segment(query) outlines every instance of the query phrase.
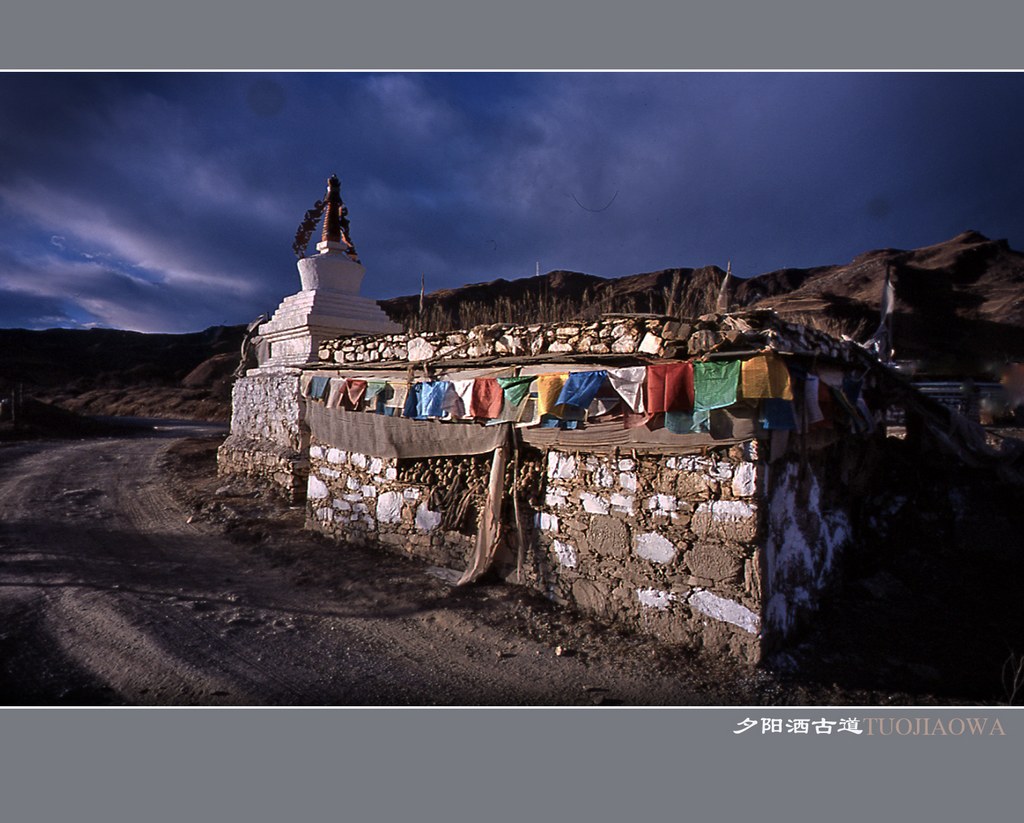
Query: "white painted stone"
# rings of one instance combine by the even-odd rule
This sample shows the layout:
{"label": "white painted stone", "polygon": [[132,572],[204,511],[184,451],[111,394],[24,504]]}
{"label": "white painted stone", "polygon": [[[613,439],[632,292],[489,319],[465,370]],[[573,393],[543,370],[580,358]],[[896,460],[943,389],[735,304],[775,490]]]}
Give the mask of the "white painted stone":
{"label": "white painted stone", "polygon": [[648,532],[636,536],[634,552],[637,556],[655,563],[665,564],[673,562],[677,555],[677,549],[675,545],[662,535],[656,532]]}
{"label": "white painted stone", "polygon": [[558,540],[552,540],[552,547],[555,551],[561,566],[569,568],[575,568],[577,564],[577,558],[575,548],[571,545]]}
{"label": "white painted stone", "polygon": [[366,498],[371,498],[377,496],[377,488],[372,485],[363,485],[360,490],[363,497]]}
{"label": "white painted stone", "polygon": [[569,454],[559,454],[558,463],[556,473],[557,478],[565,480],[573,479],[576,475],[577,465],[575,457]]}
{"label": "white painted stone", "polygon": [[614,486],[615,482],[615,476],[609,468],[605,466],[601,466],[595,474],[595,481],[601,486],[607,488]]}
{"label": "white painted stone", "polygon": [[342,499],[338,499],[334,499],[332,504],[335,509],[342,511],[348,511],[352,509],[350,503]]}
{"label": "white painted stone", "polygon": [[698,505],[694,515],[709,514],[712,519],[718,521],[737,521],[746,520],[756,515],[756,507],[751,504],[741,501],[720,500],[718,501],[707,501]]}
{"label": "white painted stone", "polygon": [[712,464],[708,472],[710,477],[720,482],[729,482],[733,477],[733,468],[732,464],[724,461],[720,461]]}
{"label": "white painted stone", "polygon": [[648,499],[646,508],[650,510],[665,513],[678,511],[679,508],[678,501],[674,496],[662,494],[656,494]]}
{"label": "white painted stone", "polygon": [[384,476],[386,480],[392,480],[392,481],[397,479],[397,469],[392,467],[388,467],[384,472]]}
{"label": "white painted stone", "polygon": [[426,532],[432,531],[440,525],[442,517],[441,512],[435,512],[430,510],[426,502],[419,506],[415,516],[415,525],[418,530]]}
{"label": "white painted stone", "polygon": [[324,453],[322,447],[318,445],[311,445],[309,452],[311,459],[321,459]]}
{"label": "white painted stone", "polygon": [[307,488],[307,498],[315,500],[327,498],[329,494],[326,484],[315,475],[310,473]]}
{"label": "white painted stone", "polygon": [[635,473],[631,472],[620,472],[618,479],[619,484],[624,490],[632,493],[637,490],[637,478]]}
{"label": "white painted stone", "polygon": [[317,519],[327,522],[333,522],[334,513],[333,509],[329,507],[325,507],[317,509],[316,514]]}
{"label": "white painted stone", "polygon": [[689,606],[699,612],[715,619],[733,624],[752,634],[757,634],[760,630],[760,619],[758,615],[735,601],[715,595],[705,590],[700,590],[693,593],[687,601]]}
{"label": "white painted stone", "polygon": [[628,472],[635,470],[635,460],[624,458],[619,460],[617,465],[620,471]]}
{"label": "white painted stone", "polygon": [[592,456],[586,457],[584,462],[585,468],[589,471],[596,471],[599,465],[597,458]]}
{"label": "white painted stone", "polygon": [[630,515],[634,515],[634,504],[635,498],[631,495],[624,495],[620,493],[612,493],[610,500],[612,511],[623,513]]}
{"label": "white painted stone", "polygon": [[557,475],[559,458],[559,453],[555,451],[549,451],[547,454],[547,475],[549,479],[555,479]]}
{"label": "white painted stone", "polygon": [[354,466],[361,469],[365,469],[367,465],[367,459],[366,455],[359,453],[353,453],[349,455],[349,462]]}
{"label": "white painted stone", "polygon": [[420,490],[415,487],[406,487],[402,493],[407,500],[417,500],[420,498],[421,494]]}
{"label": "white painted stone", "polygon": [[369,512],[368,506],[365,503],[359,502],[354,504],[353,511],[359,514],[365,514]]}
{"label": "white painted stone", "polygon": [[710,474],[714,469],[714,462],[709,458],[693,456],[685,456],[676,458],[670,458],[669,462],[675,464],[668,467],[684,471],[706,474]]}
{"label": "white painted stone", "polygon": [[656,356],[661,354],[663,346],[663,339],[649,332],[647,332],[640,344],[638,351]]}
{"label": "white painted stone", "polygon": [[369,464],[369,472],[374,475],[380,475],[383,471],[383,462],[381,458],[373,457]]}
{"label": "white painted stone", "polygon": [[561,508],[566,505],[568,493],[564,490],[556,489],[548,489],[545,495],[545,505],[551,508]]}
{"label": "white painted stone", "polygon": [[611,347],[612,351],[618,353],[629,353],[636,350],[637,342],[637,338],[631,334],[616,339],[612,342]]}
{"label": "white painted stone", "polygon": [[362,497],[361,493],[351,493],[343,496],[345,500],[351,503],[357,503],[362,501]]}
{"label": "white painted stone", "polygon": [[381,494],[377,499],[376,510],[377,521],[381,523],[397,523],[401,521],[401,514],[403,502],[403,497],[401,493],[393,491],[389,491]]}
{"label": "white painted stone", "polygon": [[435,347],[421,337],[410,339],[407,349],[408,359],[415,362],[427,360],[435,356]]}
{"label": "white painted stone", "polygon": [[327,462],[337,464],[344,461],[343,453],[338,448],[332,448],[328,450],[326,457]]}
{"label": "white painted stone", "polygon": [[346,486],[349,490],[356,491],[361,489],[361,484],[357,478],[349,475],[346,479]]}
{"label": "white painted stone", "polygon": [[537,514],[537,524],[540,530],[557,532],[559,527],[559,518],[555,515],[543,512]]}
{"label": "white painted stone", "polygon": [[732,491],[734,496],[739,497],[750,497],[754,495],[756,490],[756,466],[752,463],[742,463],[737,468],[734,473],[732,484]]}
{"label": "white painted stone", "polygon": [[651,588],[638,588],[636,591],[637,597],[641,605],[648,608],[653,608],[663,612],[670,607],[671,602],[677,599],[675,594]]}
{"label": "white painted stone", "polygon": [[340,478],[340,472],[337,470],[324,467],[319,470],[319,474],[324,477],[335,479]]}
{"label": "white painted stone", "polygon": [[592,514],[609,514],[609,503],[595,494],[588,492],[580,492],[580,500],[585,511]]}

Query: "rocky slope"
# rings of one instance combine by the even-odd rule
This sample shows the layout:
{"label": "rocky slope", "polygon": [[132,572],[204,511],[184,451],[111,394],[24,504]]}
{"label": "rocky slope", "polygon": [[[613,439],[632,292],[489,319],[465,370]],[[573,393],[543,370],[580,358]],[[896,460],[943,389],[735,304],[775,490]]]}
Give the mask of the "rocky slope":
{"label": "rocky slope", "polygon": [[34,331],[0,328],[0,396],[16,391],[27,397],[35,397],[84,414],[188,418],[226,421],[230,414],[231,375],[238,362],[244,326],[214,327],[191,334],[149,334],[107,329],[79,330],[57,329]]}
{"label": "rocky slope", "polygon": [[[972,230],[944,242],[915,250],[883,249],[867,252],[842,265],[778,270],[747,279],[734,279],[726,297],[731,307],[770,307],[790,319],[860,340],[868,338],[879,323],[879,304],[886,268],[891,270],[896,296],[893,326],[898,358],[918,361],[931,372],[985,374],[1005,361],[1024,359],[1024,255],[1010,248],[1005,240],[992,240]],[[603,312],[650,312],[692,317],[715,310],[725,272],[716,267],[670,269],[610,279],[564,270],[514,281],[499,280],[435,292],[426,296],[424,318],[417,318],[418,295],[380,301],[393,320],[425,329],[445,330],[495,322],[516,322],[527,316],[537,322],[578,317],[591,318]]]}

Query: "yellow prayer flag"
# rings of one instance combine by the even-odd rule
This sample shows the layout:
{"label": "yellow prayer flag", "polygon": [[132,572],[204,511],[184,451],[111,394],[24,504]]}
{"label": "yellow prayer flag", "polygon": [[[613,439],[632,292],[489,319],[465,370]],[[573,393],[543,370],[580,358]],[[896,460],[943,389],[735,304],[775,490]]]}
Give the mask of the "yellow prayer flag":
{"label": "yellow prayer flag", "polygon": [[789,400],[793,399],[791,384],[788,371],[782,359],[774,355],[759,355],[741,363],[740,397],[749,399],[770,398]]}
{"label": "yellow prayer flag", "polygon": [[556,414],[555,409],[557,404],[557,400],[568,377],[568,373],[551,373],[537,376],[537,391],[538,395],[537,404],[538,414]]}

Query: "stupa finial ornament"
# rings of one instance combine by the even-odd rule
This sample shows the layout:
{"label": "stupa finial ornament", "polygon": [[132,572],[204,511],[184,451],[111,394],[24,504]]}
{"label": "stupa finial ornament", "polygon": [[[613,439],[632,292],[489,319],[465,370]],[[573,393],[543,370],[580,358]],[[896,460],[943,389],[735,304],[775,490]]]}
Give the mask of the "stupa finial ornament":
{"label": "stupa finial ornament", "polygon": [[299,259],[305,258],[308,245],[318,220],[323,217],[321,240],[316,246],[322,255],[340,251],[344,253],[354,262],[358,263],[359,259],[350,237],[350,226],[347,209],[340,195],[340,182],[336,174],[332,174],[327,183],[327,191],[323,200],[318,200],[312,209],[308,210],[296,233],[293,245],[293,251]]}

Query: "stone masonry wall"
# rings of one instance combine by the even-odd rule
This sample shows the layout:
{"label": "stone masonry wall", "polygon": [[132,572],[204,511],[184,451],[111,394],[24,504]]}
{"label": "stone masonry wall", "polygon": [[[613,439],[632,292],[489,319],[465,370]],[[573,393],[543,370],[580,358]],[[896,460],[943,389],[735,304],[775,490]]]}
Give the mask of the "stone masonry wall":
{"label": "stone masonry wall", "polygon": [[345,365],[378,362],[471,359],[488,357],[569,353],[587,354],[642,353],[657,356],[662,353],[665,335],[680,324],[660,318],[607,318],[593,323],[569,322],[558,324],[504,325],[483,325],[466,331],[348,337],[324,342],[319,351],[320,361]]}
{"label": "stone masonry wall", "polygon": [[[442,567],[462,571],[469,564],[474,546],[478,511],[484,500],[490,457],[435,458],[428,460],[400,460],[344,451],[315,441],[310,445],[310,471],[307,493],[307,517],[311,526],[344,542],[359,544],[378,543],[405,554],[414,555]],[[468,497],[461,516],[441,492],[452,489],[454,476],[460,477],[459,486]],[[449,486],[442,485],[441,478],[448,478]]]}
{"label": "stone masonry wall", "polygon": [[758,660],[761,602],[759,539],[762,529],[758,482],[753,443],[711,451],[705,456],[601,456],[550,450],[547,455],[546,490],[537,515],[539,550],[546,558],[543,587],[549,596],[606,619],[626,623],[667,640],[723,651],[752,662]]}
{"label": "stone masonry wall", "polygon": [[[789,458],[768,466],[771,490],[767,505],[764,557],[765,581],[765,627],[770,646],[777,646],[817,610],[823,595],[837,579],[843,553],[852,545],[856,520],[851,511],[851,504],[857,497],[841,479],[835,450],[822,450],[811,459]],[[870,444],[864,443],[861,450],[868,451]]]}
{"label": "stone masonry wall", "polygon": [[295,370],[254,373],[238,379],[233,386],[231,432],[218,451],[218,472],[223,475],[240,474],[269,481],[281,489],[293,500],[301,499],[305,491],[308,472],[308,432],[304,426],[305,408],[299,389],[300,373]]}
{"label": "stone masonry wall", "polygon": [[[504,554],[498,570],[508,581],[534,586],[557,602],[573,605],[606,620],[623,623],[670,641],[720,650],[749,661],[758,660],[761,604],[758,541],[762,528],[754,445],[715,449],[705,456],[634,456],[584,455],[555,450],[520,456],[521,512],[528,548],[520,577],[513,557],[515,529],[511,505],[505,505],[504,520],[510,550]],[[459,573],[470,564],[490,461],[489,456],[398,460],[347,452],[313,441],[306,510],[310,526],[344,542],[377,543]],[[454,485],[469,497],[461,518],[447,490]]]}

